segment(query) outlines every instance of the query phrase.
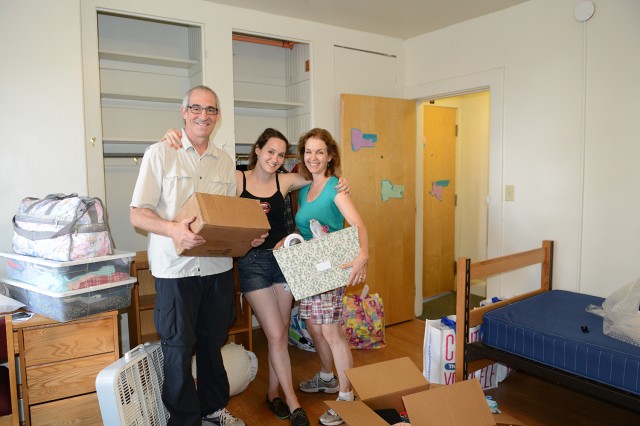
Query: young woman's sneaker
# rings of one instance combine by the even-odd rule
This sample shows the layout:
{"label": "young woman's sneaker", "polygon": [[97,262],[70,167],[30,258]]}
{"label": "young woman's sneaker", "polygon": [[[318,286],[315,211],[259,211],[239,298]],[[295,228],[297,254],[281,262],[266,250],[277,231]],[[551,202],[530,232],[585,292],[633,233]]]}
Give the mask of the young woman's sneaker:
{"label": "young woman's sneaker", "polygon": [[319,373],[315,373],[317,374],[311,379],[307,381],[303,382],[299,384],[299,390],[308,393],[315,393],[319,392],[330,393],[335,393],[339,391],[339,386],[337,378],[334,376],[330,381],[325,381],[321,379]]}
{"label": "young woman's sneaker", "polygon": [[202,421],[215,425],[224,426],[245,426],[245,423],[241,420],[232,415],[225,407],[212,413],[202,418]]}

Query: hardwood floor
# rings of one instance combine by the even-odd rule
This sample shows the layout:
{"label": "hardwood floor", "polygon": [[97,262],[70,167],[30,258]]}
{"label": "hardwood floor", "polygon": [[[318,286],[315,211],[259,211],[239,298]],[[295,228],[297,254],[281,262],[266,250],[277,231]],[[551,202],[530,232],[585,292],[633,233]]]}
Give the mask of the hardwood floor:
{"label": "hardwood floor", "polygon": [[[640,425],[640,413],[635,413],[541,380],[521,372],[515,372],[500,384],[498,388],[486,392],[507,412],[522,421],[528,426],[582,425],[587,426],[615,425],[619,426],[632,425]],[[281,426],[288,425],[288,420],[278,420],[264,404],[268,377],[266,340],[261,330],[254,331],[254,351],[260,364],[257,377],[244,392],[231,398],[228,409],[242,419],[250,426]],[[414,320],[391,326],[386,328],[387,348],[372,350],[353,350],[354,365],[359,366],[391,359],[407,356],[422,370],[422,350],[424,331],[424,321]],[[313,376],[318,371],[318,362],[315,353],[290,347],[290,353],[294,385]],[[318,419],[326,410],[325,400],[335,399],[336,395],[298,393],[298,398],[313,425],[318,424]]]}

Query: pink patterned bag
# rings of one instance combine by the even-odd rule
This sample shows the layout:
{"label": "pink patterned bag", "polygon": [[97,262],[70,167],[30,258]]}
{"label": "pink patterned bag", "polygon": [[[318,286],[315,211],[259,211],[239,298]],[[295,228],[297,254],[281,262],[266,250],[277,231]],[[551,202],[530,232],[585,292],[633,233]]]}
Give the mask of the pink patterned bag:
{"label": "pink patterned bag", "polygon": [[15,253],[59,261],[69,261],[113,254],[112,244],[105,217],[103,203],[97,198],[78,196],[74,194],[67,195],[61,194],[51,194],[43,199],[29,197],[22,200],[17,213],[13,219],[14,234],[13,239],[13,249]]}
{"label": "pink patterned bag", "polygon": [[385,334],[384,309],[382,298],[378,294],[368,295],[369,287],[365,285],[360,295],[345,295],[343,298],[343,308],[341,321],[341,325],[347,338],[350,348],[355,349],[376,349],[386,347]]}

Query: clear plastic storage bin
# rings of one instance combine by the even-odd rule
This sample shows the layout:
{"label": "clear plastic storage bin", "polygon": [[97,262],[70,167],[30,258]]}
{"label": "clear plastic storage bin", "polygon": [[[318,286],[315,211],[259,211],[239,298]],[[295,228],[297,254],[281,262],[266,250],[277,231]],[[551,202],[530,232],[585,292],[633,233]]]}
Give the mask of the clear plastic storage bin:
{"label": "clear plastic storage bin", "polygon": [[57,261],[11,253],[0,253],[0,257],[5,258],[6,272],[9,279],[23,282],[45,290],[60,292],[72,291],[105,284],[120,282],[130,278],[130,265],[136,253],[130,252],[122,252],[116,251],[113,255],[70,261]]}
{"label": "clear plastic storage bin", "polygon": [[125,308],[131,305],[131,289],[135,282],[135,277],[123,281],[90,287],[78,290],[63,292],[58,292],[42,289],[22,282],[9,279],[3,280],[9,290],[10,297],[24,303],[29,310],[61,322],[69,321],[107,311]]}

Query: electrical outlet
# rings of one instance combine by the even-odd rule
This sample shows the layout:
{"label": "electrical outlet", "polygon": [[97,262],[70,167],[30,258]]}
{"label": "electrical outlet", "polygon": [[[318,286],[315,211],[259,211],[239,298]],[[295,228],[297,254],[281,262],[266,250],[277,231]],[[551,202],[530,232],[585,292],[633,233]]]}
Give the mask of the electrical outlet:
{"label": "electrical outlet", "polygon": [[505,188],[505,193],[504,198],[505,196],[505,201],[514,201],[515,199],[515,186],[513,185],[506,185]]}

